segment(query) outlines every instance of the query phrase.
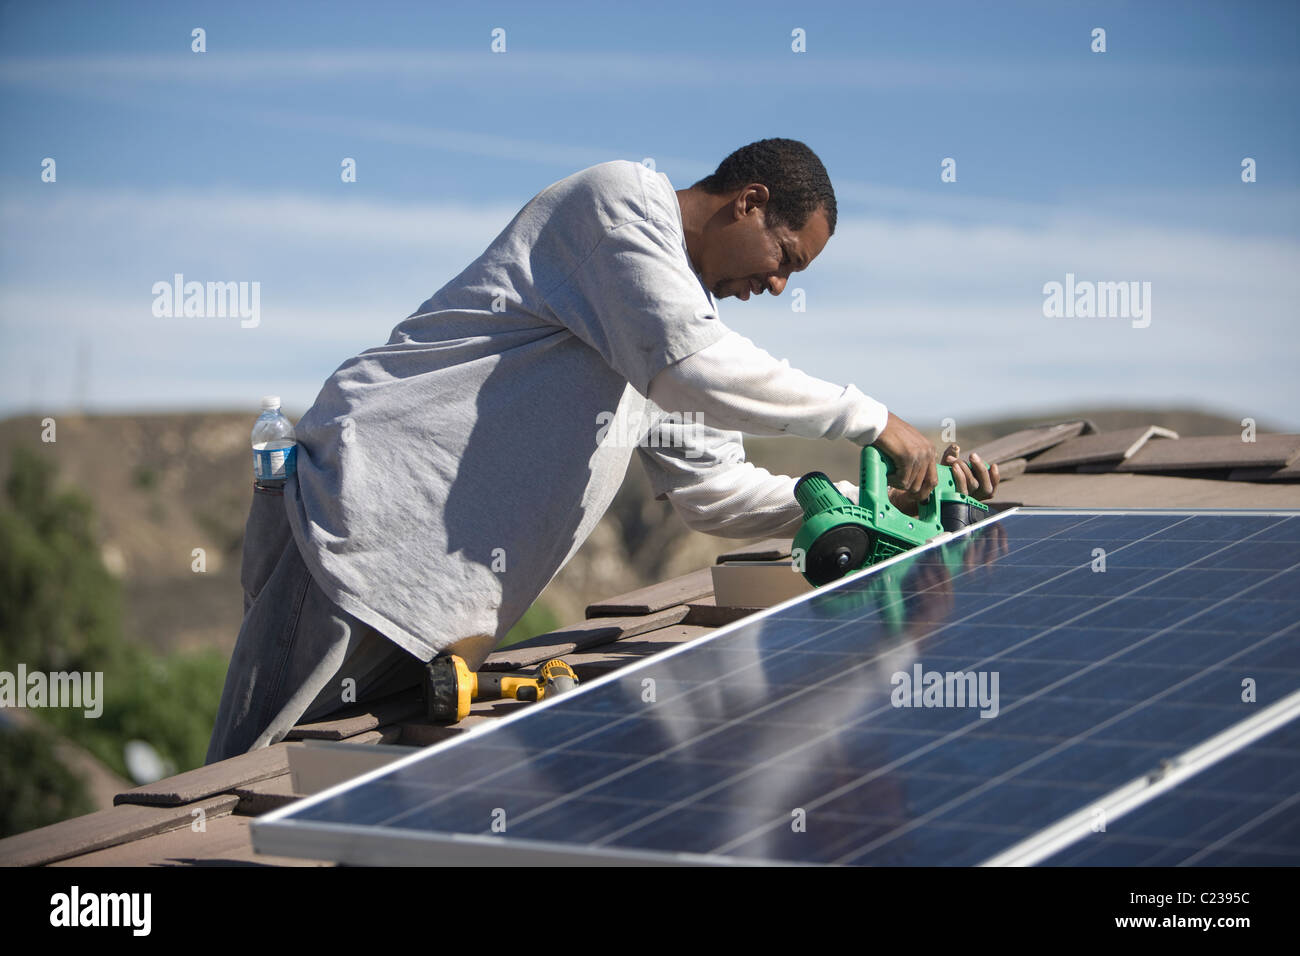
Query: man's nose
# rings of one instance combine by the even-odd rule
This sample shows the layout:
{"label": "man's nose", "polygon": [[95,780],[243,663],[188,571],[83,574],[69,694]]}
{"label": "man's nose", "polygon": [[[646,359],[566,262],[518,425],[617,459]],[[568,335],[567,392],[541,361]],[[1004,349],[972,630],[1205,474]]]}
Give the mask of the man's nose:
{"label": "man's nose", "polygon": [[772,276],[766,282],[766,288],[772,296],[779,296],[786,286],[787,279],[777,276]]}

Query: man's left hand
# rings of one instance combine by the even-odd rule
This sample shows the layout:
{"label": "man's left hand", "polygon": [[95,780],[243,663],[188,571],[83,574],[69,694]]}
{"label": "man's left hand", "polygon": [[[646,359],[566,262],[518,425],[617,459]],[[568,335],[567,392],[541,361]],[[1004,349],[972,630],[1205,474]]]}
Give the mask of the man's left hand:
{"label": "man's left hand", "polygon": [[1000,480],[997,464],[987,465],[977,455],[972,454],[970,464],[959,459],[959,445],[951,444],[945,449],[940,463],[951,467],[957,490],[978,500],[989,500],[995,493]]}

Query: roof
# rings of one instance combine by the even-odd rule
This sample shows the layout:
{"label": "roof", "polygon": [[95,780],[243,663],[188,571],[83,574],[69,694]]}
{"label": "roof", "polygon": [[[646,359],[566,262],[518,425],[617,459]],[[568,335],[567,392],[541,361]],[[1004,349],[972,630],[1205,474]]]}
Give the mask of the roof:
{"label": "roof", "polygon": [[[315,861],[259,856],[251,848],[248,820],[295,800],[289,752],[312,741],[338,741],[375,747],[369,766],[456,736],[528,704],[512,701],[475,702],[468,718],[453,726],[436,726],[423,719],[415,690],[358,708],[330,720],[297,726],[282,743],[115,794],[113,807],[0,841],[0,863],[12,865],[328,865]],[[994,507],[999,511],[1018,505],[1075,507],[1300,508],[1300,435],[1261,435],[1252,443],[1235,436],[1179,439],[1172,431],[1154,426],[1099,432],[1089,420],[1034,425],[975,448],[982,459],[997,462],[1005,477]],[[719,607],[714,600],[711,571],[704,568],[587,606],[583,620],[493,653],[483,669],[512,671],[561,655],[586,681],[750,615],[758,608]],[[718,555],[719,564],[777,560],[790,555],[791,540],[771,538]]]}
{"label": "roof", "polygon": [[1300,435],[1234,435],[1181,438],[1172,430],[1153,425],[1099,432],[1090,420],[1083,419],[1030,427],[981,445],[973,451],[986,461],[997,462],[1004,482],[998,494],[999,505],[1122,507],[1259,508],[1300,506]]}

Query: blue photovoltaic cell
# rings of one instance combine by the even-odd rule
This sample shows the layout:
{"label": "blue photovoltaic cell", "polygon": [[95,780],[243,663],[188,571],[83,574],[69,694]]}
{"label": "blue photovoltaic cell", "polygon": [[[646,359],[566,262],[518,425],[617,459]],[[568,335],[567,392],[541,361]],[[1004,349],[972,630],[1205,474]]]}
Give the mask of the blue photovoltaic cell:
{"label": "blue photovoltaic cell", "polygon": [[[602,854],[692,853],[742,860],[864,864],[978,864],[1300,688],[1300,518],[1292,514],[1018,512],[977,527],[971,534],[821,590],[799,603],[582,689],[526,715],[264,824],[302,834],[321,824],[363,827],[374,848],[409,834],[481,834],[539,850],[538,840]],[[1240,787],[1208,770],[1115,823],[1115,845],[1132,836],[1155,863],[1165,838],[1191,857],[1255,807],[1224,809]],[[974,673],[986,697],[926,707],[924,695],[905,696],[903,679],[930,673]],[[1295,780],[1295,739],[1280,731],[1237,760],[1265,753],[1284,765],[1273,780]],[[1255,842],[1235,840],[1198,860],[1250,859]],[[1294,805],[1279,805],[1267,832],[1297,825]],[[1085,861],[1091,841],[1067,849],[1052,862]],[[1242,702],[1244,678],[1256,681],[1257,702]]]}

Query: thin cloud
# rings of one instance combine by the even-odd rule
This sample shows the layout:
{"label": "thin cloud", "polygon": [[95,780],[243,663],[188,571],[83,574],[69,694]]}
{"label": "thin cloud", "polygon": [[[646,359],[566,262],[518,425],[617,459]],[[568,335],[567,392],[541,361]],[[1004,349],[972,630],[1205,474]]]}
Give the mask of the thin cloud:
{"label": "thin cloud", "polygon": [[[0,84],[72,91],[102,83],[199,85],[264,93],[267,82],[282,83],[378,79],[412,89],[438,82],[481,86],[526,84],[557,89],[590,91],[594,76],[604,88],[644,89],[649,77],[657,88],[752,88],[753,82],[771,77],[774,66],[794,65],[784,53],[761,56],[731,56],[685,50],[670,54],[512,49],[503,54],[491,54],[486,34],[480,50],[387,49],[364,51],[325,51],[209,52],[198,58],[192,54],[7,57],[0,61]],[[1185,94],[1200,90],[1271,89],[1296,82],[1300,74],[1293,65],[1203,66],[1149,61],[1113,64],[1099,72],[1088,62],[1051,57],[1018,59],[1013,65],[1002,59],[897,57],[873,54],[869,57],[804,56],[782,76],[782,85],[798,89],[842,88],[869,91],[926,90],[1022,94],[1029,75],[1042,87],[1064,91],[1121,92],[1136,88]]]}
{"label": "thin cloud", "polygon": [[[1300,360],[1300,344],[1291,330],[1300,282],[1300,242],[1151,227],[1136,231],[1115,223],[1079,228],[1066,211],[1041,227],[975,225],[937,221],[900,223],[849,214],[819,261],[790,284],[806,289],[808,312],[793,315],[789,298],[722,302],[722,321],[812,375],[858,386],[912,416],[978,415],[1082,402],[1187,402],[1245,410],[1263,420],[1296,423],[1290,372]],[[116,191],[105,194],[68,190],[54,200],[10,197],[0,203],[5,226],[7,289],[0,297],[0,331],[6,344],[0,364],[0,406],[12,410],[29,402],[32,369],[50,365],[49,381],[71,380],[67,343],[84,337],[93,343],[95,363],[89,400],[102,406],[204,407],[276,385],[297,408],[309,406],[324,378],[351,354],[384,343],[392,327],[481,252],[518,209],[506,204],[410,203],[234,193]],[[234,320],[152,318],[149,283],[170,278],[173,269],[197,280],[262,280],[262,318],[259,329],[242,330]],[[1083,280],[1153,282],[1152,327],[1136,330],[1125,320],[1052,320],[1042,317],[1042,283],[1062,280],[1067,269]],[[126,277],[107,254],[110,240],[136,270]],[[167,371],[140,377],[139,368]]]}

